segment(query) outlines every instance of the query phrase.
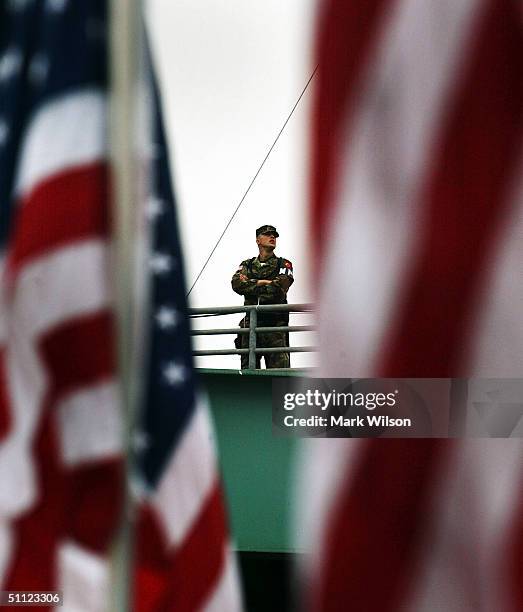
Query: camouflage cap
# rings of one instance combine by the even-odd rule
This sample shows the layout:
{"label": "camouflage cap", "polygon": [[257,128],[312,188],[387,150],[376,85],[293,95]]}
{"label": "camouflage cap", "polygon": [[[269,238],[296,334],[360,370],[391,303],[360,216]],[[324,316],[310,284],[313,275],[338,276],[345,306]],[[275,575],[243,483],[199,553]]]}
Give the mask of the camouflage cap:
{"label": "camouflage cap", "polygon": [[273,233],[274,233],[276,237],[280,237],[275,227],[271,225],[263,225],[256,230],[256,236],[259,236],[260,234]]}

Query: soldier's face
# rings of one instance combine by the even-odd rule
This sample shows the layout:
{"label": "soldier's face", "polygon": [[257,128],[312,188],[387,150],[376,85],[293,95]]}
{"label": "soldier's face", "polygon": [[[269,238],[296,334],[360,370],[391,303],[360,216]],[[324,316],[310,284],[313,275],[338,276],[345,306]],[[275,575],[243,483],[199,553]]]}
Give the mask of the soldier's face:
{"label": "soldier's face", "polygon": [[272,233],[265,234],[259,234],[256,240],[257,244],[261,247],[275,248],[276,244],[276,236]]}

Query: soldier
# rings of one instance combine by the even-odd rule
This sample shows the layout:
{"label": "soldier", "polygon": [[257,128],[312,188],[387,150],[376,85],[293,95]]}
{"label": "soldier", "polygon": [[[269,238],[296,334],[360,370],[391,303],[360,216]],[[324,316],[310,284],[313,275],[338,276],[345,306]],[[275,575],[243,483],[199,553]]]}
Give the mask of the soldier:
{"label": "soldier", "polygon": [[[274,252],[279,235],[274,226],[264,225],[256,230],[256,241],[259,251],[259,255],[250,259],[242,261],[231,282],[233,290],[237,293],[244,296],[244,305],[265,304],[287,304],[287,291],[294,281],[292,264],[289,260],[277,257]],[[257,347],[279,347],[288,346],[288,332],[257,333]],[[289,312],[258,312],[257,326],[288,326]],[[289,353],[268,353],[264,355],[266,368],[290,368],[290,358]],[[235,344],[236,348],[248,348],[249,344],[248,334],[239,334]],[[248,354],[241,354],[241,369],[248,369]],[[248,313],[240,323],[241,327],[249,327],[249,316]],[[260,368],[262,354],[256,354],[256,368]]]}

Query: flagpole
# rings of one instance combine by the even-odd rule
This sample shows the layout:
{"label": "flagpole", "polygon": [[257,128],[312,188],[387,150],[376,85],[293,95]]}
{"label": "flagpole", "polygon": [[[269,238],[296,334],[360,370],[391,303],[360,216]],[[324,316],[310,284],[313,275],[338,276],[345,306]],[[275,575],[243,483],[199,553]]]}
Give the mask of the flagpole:
{"label": "flagpole", "polygon": [[125,2],[118,0],[109,0],[109,144],[111,167],[112,208],[114,234],[114,264],[113,268],[118,326],[118,352],[119,374],[123,415],[126,474],[124,510],[121,528],[115,548],[113,559],[112,590],[111,606],[113,610],[119,612],[131,609],[131,600],[134,506],[130,490],[133,461],[132,433],[136,410],[136,388],[133,373],[133,358],[135,346],[134,295],[135,260],[133,247],[137,233],[137,208],[138,196],[136,147],[134,126],[136,117],[136,92],[139,79],[141,48],[142,42],[141,37],[140,0]]}

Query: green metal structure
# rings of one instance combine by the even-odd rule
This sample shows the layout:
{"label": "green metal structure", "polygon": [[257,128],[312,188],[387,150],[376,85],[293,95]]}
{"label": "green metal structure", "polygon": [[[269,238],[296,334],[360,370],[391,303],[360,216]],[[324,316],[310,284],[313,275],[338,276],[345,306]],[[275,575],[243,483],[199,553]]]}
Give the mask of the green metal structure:
{"label": "green metal structure", "polygon": [[213,370],[199,369],[200,379],[209,397],[217,435],[220,463],[228,501],[232,532],[238,551],[290,553],[294,551],[289,535],[290,531],[294,460],[298,440],[291,438],[272,437],[272,381],[275,376],[303,375],[303,371],[251,370]]}

